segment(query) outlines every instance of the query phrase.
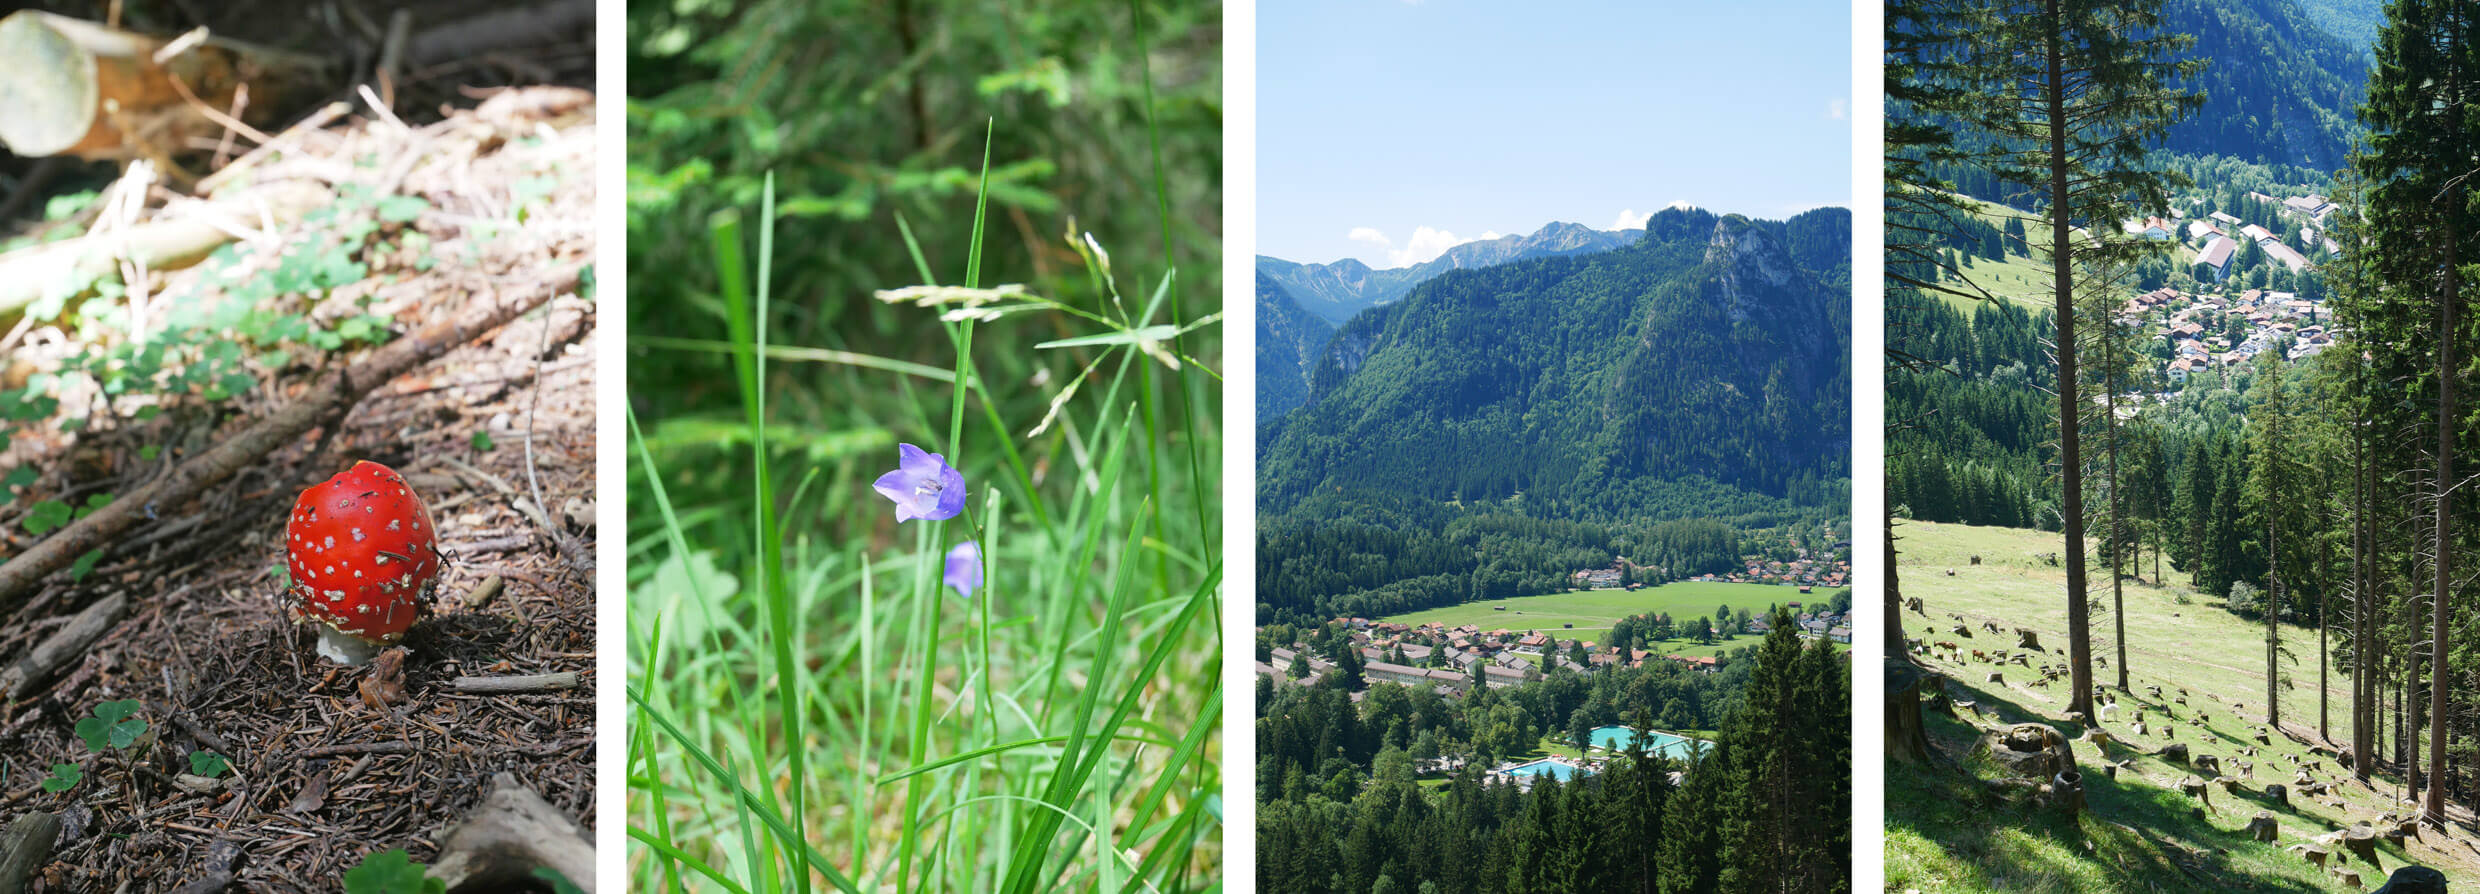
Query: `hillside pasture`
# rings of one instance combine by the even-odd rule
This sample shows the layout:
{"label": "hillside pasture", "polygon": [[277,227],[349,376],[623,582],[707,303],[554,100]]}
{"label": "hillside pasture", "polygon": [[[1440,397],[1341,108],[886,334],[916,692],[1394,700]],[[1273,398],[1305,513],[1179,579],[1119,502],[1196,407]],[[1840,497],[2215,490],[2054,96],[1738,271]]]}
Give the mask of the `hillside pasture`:
{"label": "hillside pasture", "polygon": [[[2065,663],[2064,569],[2048,561],[2063,545],[2053,532],[1900,521],[1894,529],[1902,594],[1923,599],[1924,612],[1902,611],[1899,623],[1908,639],[1958,644],[1915,659],[1948,677],[1946,690],[1962,707],[1951,717],[1929,711],[1927,729],[1936,757],[1931,765],[1888,764],[1886,858],[1888,890],[2068,892],[2098,890],[2336,891],[2338,878],[2285,850],[2331,831],[2409,811],[2399,778],[2380,769],[2369,786],[2282,730],[2257,739],[2264,715],[2264,627],[2193,591],[2165,565],[2168,586],[2129,581],[2125,593],[2131,692],[2116,692],[2117,663],[2106,568],[2094,576],[2093,650],[2111,663],[2094,669],[2097,684],[2111,688],[2119,706],[2099,725],[2065,719],[2069,682],[2044,683],[2038,666]],[[2070,739],[2077,764],[2085,773],[2088,810],[2077,817],[2031,805],[1998,783],[2006,774],[1975,748],[1984,732],[2020,722],[2049,723]],[[2372,889],[2406,862],[2436,867],[2460,887],[2480,880],[2470,815],[2457,811],[2455,829],[2377,848],[2378,866],[2353,859],[2343,865]],[[2314,627],[2284,625],[2284,647],[2293,654],[2281,700],[2285,730],[2313,738],[2320,724]],[[2176,786],[2191,775],[2213,778],[2164,753],[2173,742],[2220,759],[2239,790],[2212,787],[2210,810]],[[2018,626],[2035,632],[2046,652],[2029,656],[2033,668],[1982,661],[1971,652],[2016,651]],[[2348,740],[2349,683],[2336,667],[2327,692],[2332,737]],[[2274,842],[2254,842],[2243,829],[2259,811],[2272,813],[2281,830]],[[2299,795],[2294,778],[2302,771],[2334,788],[2322,798]],[[2101,748],[2079,739],[2096,725],[2120,740]],[[2294,788],[2287,807],[2272,801],[2264,789],[2275,782]],[[2125,762],[2113,780],[2101,772],[2111,762]],[[1966,639],[1952,631],[1959,622],[1974,635]],[[2133,729],[2139,712],[2147,723],[2143,735]],[[2253,764],[2252,774],[2234,768],[2241,759]]]}

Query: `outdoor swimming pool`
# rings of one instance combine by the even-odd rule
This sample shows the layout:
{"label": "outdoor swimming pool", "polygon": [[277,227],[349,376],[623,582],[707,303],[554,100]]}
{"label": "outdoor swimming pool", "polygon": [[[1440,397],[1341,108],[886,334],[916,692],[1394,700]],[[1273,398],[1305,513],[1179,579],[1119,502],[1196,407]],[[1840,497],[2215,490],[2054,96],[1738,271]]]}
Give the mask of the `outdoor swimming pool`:
{"label": "outdoor swimming pool", "polygon": [[[1650,733],[1651,738],[1647,745],[1647,752],[1675,760],[1686,761],[1691,757],[1691,749],[1702,752],[1707,743],[1671,734],[1655,731]],[[1625,749],[1634,738],[1634,732],[1625,726],[1603,726],[1592,731],[1591,738],[1594,746],[1616,751]]]}
{"label": "outdoor swimming pool", "polygon": [[1503,772],[1510,775],[1547,776],[1562,781],[1568,781],[1581,771],[1575,765],[1547,758],[1507,767]]}

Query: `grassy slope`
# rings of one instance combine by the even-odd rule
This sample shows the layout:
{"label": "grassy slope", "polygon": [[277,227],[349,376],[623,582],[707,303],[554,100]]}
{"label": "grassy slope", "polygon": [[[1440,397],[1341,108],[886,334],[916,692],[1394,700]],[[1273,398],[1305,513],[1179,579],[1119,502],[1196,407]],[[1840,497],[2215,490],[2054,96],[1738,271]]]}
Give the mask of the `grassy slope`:
{"label": "grassy slope", "polygon": [[[1962,258],[1964,269],[1972,284],[2000,298],[2014,302],[2034,311],[2056,307],[2052,291],[2054,276],[2052,271],[2034,257],[2010,253],[2003,262],[1968,256]],[[2009,219],[2023,219],[2036,249],[2045,256],[2048,244],[2041,221],[2020,209],[1984,201],[1978,204],[1978,218],[2003,230]],[[2179,253],[2178,260],[2185,260],[2193,254],[2181,238],[2162,243],[2162,250]],[[1969,314],[1974,302],[1959,296],[1940,295]]]}
{"label": "grassy slope", "polygon": [[[2144,736],[2134,748],[2112,746],[2108,760],[2136,759],[2114,782],[2093,771],[2105,761],[2089,744],[2074,745],[2078,764],[2086,768],[2091,811],[2072,825],[2055,813],[2006,803],[1981,782],[1998,774],[1968,754],[1975,736],[1969,711],[1958,721],[1931,714],[1930,735],[1949,766],[1960,764],[1970,775],[1890,764],[1887,781],[1887,885],[1889,891],[2336,890],[2339,885],[2280,848],[2391,810],[2397,780],[2380,775],[2376,792],[2351,783],[2340,787],[2341,808],[2294,795],[2291,810],[2272,807],[2260,796],[2264,783],[2290,781],[2293,757],[2311,761],[2305,747],[2278,735],[2261,751],[2243,797],[2215,792],[2215,812],[2199,822],[2190,815],[2195,802],[2167,787],[2190,772],[2150,756],[2172,740],[2200,753],[2235,758],[2263,717],[2264,630],[2195,595],[2171,572],[2169,588],[2129,582],[2125,595],[2133,698],[2121,696],[2122,712],[2109,731],[2123,737],[2148,684],[2189,691],[2189,707],[2175,707],[2177,739]],[[1928,617],[1906,611],[1900,619],[1907,637],[1955,641],[1968,650],[2009,648],[2015,642],[1978,628],[1982,619],[2034,629],[2056,657],[2064,646],[2064,572],[2042,558],[2060,547],[2056,534],[1903,521],[1896,529],[1904,594],[1923,598]],[[2065,684],[2034,688],[2038,674],[2009,665],[2002,684],[1982,683],[1991,668],[1967,658],[1963,666],[1932,659],[1930,665],[1951,674],[1950,690],[1991,714],[1981,724],[2041,720],[2075,738],[2084,727],[2060,720],[2068,694]],[[2459,886],[2480,881],[2480,852],[2463,832],[2446,842],[2433,832],[2404,851],[2380,846],[2381,868],[2350,864],[2372,888],[2407,861],[2435,866]],[[2282,699],[2286,719],[2313,729],[2317,723],[2315,631],[2291,626],[2283,636],[2300,663],[2285,669],[2295,685]],[[2116,681],[2108,589],[2099,587],[2094,636],[2096,654],[2111,656],[2112,666],[2094,670],[2104,686]],[[2271,809],[2284,831],[2274,844],[2252,842],[2239,831],[2257,811]],[[2348,738],[2349,682],[2337,673],[2331,689],[2332,735]],[[1966,641],[1952,634],[1949,612],[1963,614],[1976,636]],[[2318,779],[2349,778],[2331,763],[2315,762]],[[2198,710],[2211,715],[2202,731],[2188,723]]]}
{"label": "grassy slope", "polygon": [[[1618,619],[1649,612],[1667,612],[1680,622],[1710,616],[1718,606],[1727,605],[1735,611],[1743,608],[1760,617],[1768,606],[1798,601],[1810,606],[1824,606],[1832,600],[1835,590],[1824,588],[1802,595],[1792,586],[1759,584],[1683,581],[1637,591],[1614,589],[1583,591],[1469,603],[1414,612],[1378,619],[1415,625],[1435,621],[1451,627],[1474,623],[1483,629],[1538,630],[1562,639],[1583,639],[1596,645]],[[1721,640],[1711,645],[1698,645],[1681,638],[1662,643],[1656,652],[1694,656],[1715,655],[1723,651],[1755,645],[1761,637],[1752,635]],[[1503,604],[1507,611],[1493,609]]]}

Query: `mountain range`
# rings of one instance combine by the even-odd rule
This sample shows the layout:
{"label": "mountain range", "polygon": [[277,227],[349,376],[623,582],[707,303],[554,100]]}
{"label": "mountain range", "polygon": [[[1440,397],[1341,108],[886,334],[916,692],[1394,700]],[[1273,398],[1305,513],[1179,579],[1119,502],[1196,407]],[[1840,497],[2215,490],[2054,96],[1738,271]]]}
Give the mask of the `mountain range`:
{"label": "mountain range", "polygon": [[[1386,498],[1455,501],[1519,499],[1552,517],[1648,518],[1774,512],[1801,505],[1847,516],[1850,425],[1850,211],[1820,208],[1777,223],[1676,207],[1655,215],[1641,235],[1619,248],[1539,257],[1445,271],[1339,326],[1314,357],[1301,409],[1261,425],[1260,509],[1278,515],[1313,493],[1381,492]],[[1295,326],[1299,317],[1266,315],[1261,306],[1289,290],[1279,282],[1269,289],[1261,259],[1260,326]]]}
{"label": "mountain range", "polygon": [[1349,258],[1325,264],[1303,264],[1263,255],[1257,257],[1257,375],[1258,419],[1273,420],[1302,404],[1315,359],[1336,327],[1366,309],[1399,301],[1418,284],[1450,271],[1491,266],[1529,258],[1563,256],[1609,251],[1635,242],[1643,236],[1643,229],[1606,231],[1566,222],[1551,222],[1534,233],[1458,244],[1427,263],[1375,271],[1359,260]]}

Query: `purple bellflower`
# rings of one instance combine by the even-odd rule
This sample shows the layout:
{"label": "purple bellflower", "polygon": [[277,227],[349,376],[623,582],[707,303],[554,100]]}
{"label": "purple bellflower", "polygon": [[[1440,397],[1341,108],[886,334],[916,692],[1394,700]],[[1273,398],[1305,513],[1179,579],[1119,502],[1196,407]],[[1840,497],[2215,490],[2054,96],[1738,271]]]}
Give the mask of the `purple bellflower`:
{"label": "purple bellflower", "polygon": [[946,554],[943,579],[945,583],[956,588],[964,596],[969,597],[983,583],[982,558],[977,542],[968,540],[958,544]]}
{"label": "purple bellflower", "polygon": [[898,523],[915,519],[944,520],[957,516],[965,506],[966,490],[962,474],[946,463],[940,454],[927,453],[912,444],[900,444],[900,467],[879,477],[872,486],[875,490],[895,503]]}

